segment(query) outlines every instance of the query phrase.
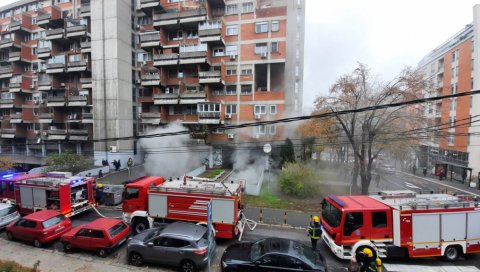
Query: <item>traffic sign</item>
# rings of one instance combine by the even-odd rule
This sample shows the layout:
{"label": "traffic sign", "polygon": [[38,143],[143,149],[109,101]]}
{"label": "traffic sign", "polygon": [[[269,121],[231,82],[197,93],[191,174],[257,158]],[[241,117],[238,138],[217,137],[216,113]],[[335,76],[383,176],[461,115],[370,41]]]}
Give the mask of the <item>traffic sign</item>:
{"label": "traffic sign", "polygon": [[270,153],[272,149],[271,145],[267,143],[267,145],[266,143],[263,147],[263,151],[268,154],[269,153]]}

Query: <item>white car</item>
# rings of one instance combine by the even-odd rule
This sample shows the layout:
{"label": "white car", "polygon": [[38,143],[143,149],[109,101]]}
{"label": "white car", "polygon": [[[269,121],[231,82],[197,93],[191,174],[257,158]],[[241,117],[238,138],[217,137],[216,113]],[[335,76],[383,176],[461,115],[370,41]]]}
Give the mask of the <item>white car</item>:
{"label": "white car", "polygon": [[395,174],[396,169],[392,165],[386,164],[382,165],[379,166],[379,171],[387,174]]}
{"label": "white car", "polygon": [[4,228],[10,223],[16,221],[20,219],[20,215],[17,210],[16,207],[10,204],[2,203],[0,203],[0,229]]}

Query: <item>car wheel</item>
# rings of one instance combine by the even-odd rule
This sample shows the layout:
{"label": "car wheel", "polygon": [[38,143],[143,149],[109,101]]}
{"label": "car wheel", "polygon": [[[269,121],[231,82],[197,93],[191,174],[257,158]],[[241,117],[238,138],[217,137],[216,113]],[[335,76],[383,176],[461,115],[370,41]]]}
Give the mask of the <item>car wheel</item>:
{"label": "car wheel", "polygon": [[34,247],[40,248],[42,246],[41,242],[37,239],[34,239],[33,243]]}
{"label": "car wheel", "polygon": [[458,246],[450,246],[446,248],[444,254],[444,258],[446,261],[453,262],[457,260],[460,254],[460,251]]}
{"label": "car wheel", "polygon": [[65,242],[64,244],[63,242],[63,247],[65,252],[70,252],[72,251],[72,247],[71,243]]}
{"label": "car wheel", "polygon": [[104,248],[98,248],[96,252],[99,257],[105,258],[107,254],[107,250]]}
{"label": "car wheel", "polygon": [[129,256],[128,260],[130,264],[134,265],[135,266],[139,266],[143,265],[144,261],[142,256],[138,253],[136,252],[132,252]]}
{"label": "car wheel", "polygon": [[132,227],[134,234],[137,234],[149,228],[149,223],[147,219],[143,218],[138,218],[140,219],[135,219],[132,224]]}
{"label": "car wheel", "polygon": [[14,237],[12,233],[11,232],[7,232],[7,236],[8,240],[13,241],[14,239]]}
{"label": "car wheel", "polygon": [[192,261],[186,260],[181,263],[181,267],[180,267],[182,272],[194,272],[196,271],[196,267],[194,263]]}

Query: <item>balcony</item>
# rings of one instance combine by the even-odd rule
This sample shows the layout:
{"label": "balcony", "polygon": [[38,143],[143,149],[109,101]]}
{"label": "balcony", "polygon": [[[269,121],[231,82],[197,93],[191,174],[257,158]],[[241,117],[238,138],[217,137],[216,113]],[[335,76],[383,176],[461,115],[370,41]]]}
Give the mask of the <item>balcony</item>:
{"label": "balcony", "polygon": [[10,38],[6,38],[8,39],[4,39],[0,40],[0,49],[4,49],[12,47],[21,48],[21,45],[14,40]]}
{"label": "balcony", "polygon": [[196,23],[204,21],[208,19],[207,17],[207,13],[206,9],[202,8],[198,9],[191,10],[185,11],[184,11],[179,14],[179,23],[181,24],[192,23]]}
{"label": "balcony", "polygon": [[86,96],[69,96],[68,99],[67,106],[87,106],[88,104],[88,97]]}
{"label": "balcony", "polygon": [[10,117],[10,123],[16,123],[16,124],[24,122],[23,121],[23,114],[21,113],[17,113],[15,114],[11,114]]}
{"label": "balcony", "polygon": [[49,130],[44,132],[44,133],[48,134],[44,136],[47,136],[46,140],[64,140],[66,139],[68,134],[67,130],[59,129],[52,129],[54,130]]}
{"label": "balcony", "polygon": [[22,25],[21,21],[14,21],[9,24],[9,30],[13,32],[13,31],[17,31],[21,29]]}
{"label": "balcony", "polygon": [[203,84],[222,83],[221,72],[219,71],[201,71],[197,74],[199,74],[199,83]]}
{"label": "balcony", "polygon": [[69,135],[68,139],[70,140],[77,141],[87,141],[89,137],[89,133],[87,129],[69,129],[68,131]]}
{"label": "balcony", "polygon": [[43,59],[48,58],[51,56],[51,48],[49,47],[45,47],[43,48],[37,48],[37,56],[39,59]]}
{"label": "balcony", "polygon": [[79,13],[80,17],[87,17],[91,16],[90,4],[82,4],[80,8],[80,12]]}
{"label": "balcony", "polygon": [[154,104],[159,105],[174,105],[178,104],[179,100],[179,95],[175,93],[171,94],[164,93],[162,94],[154,94]]}
{"label": "balcony", "polygon": [[45,38],[47,40],[54,40],[63,39],[64,37],[64,29],[62,28],[59,28],[55,29],[51,29],[46,31],[45,34],[46,35]]}
{"label": "balcony", "polygon": [[82,123],[93,123],[93,113],[82,113]]}
{"label": "balcony", "polygon": [[0,69],[0,78],[11,78],[13,75],[13,67],[11,66],[1,66]]}
{"label": "balcony", "polygon": [[16,103],[15,99],[0,99],[0,108],[4,108],[2,109],[9,108],[13,108],[19,105],[16,105]]}
{"label": "balcony", "polygon": [[9,92],[20,92],[21,90],[21,82],[10,82],[9,87]]}
{"label": "balcony", "polygon": [[9,58],[8,60],[9,62],[20,61],[20,53],[22,52],[18,51],[12,51],[14,52],[9,52]]}
{"label": "balcony", "polygon": [[220,112],[199,112],[198,115],[199,119],[199,123],[204,124],[221,124]]}
{"label": "balcony", "polygon": [[86,60],[83,60],[79,61],[72,61],[68,62],[67,67],[67,72],[71,72],[86,71],[88,67],[88,64]]}
{"label": "balcony", "polygon": [[66,122],[69,123],[79,123],[81,122],[81,118],[80,114],[74,113],[70,114],[69,115],[68,113]]}
{"label": "balcony", "polygon": [[185,92],[180,94],[180,99],[179,104],[195,104],[203,102],[206,102],[206,93],[203,91],[196,91],[192,92]]}
{"label": "balcony", "polygon": [[41,80],[39,81],[38,82],[38,90],[41,91],[47,91],[52,89],[52,80]]}
{"label": "balcony", "polygon": [[87,26],[85,25],[77,25],[75,26],[70,26],[66,28],[66,37],[70,38],[73,37],[82,37],[86,35],[87,33]]}
{"label": "balcony", "polygon": [[92,87],[92,78],[80,78],[81,88],[86,89],[91,89]]}
{"label": "balcony", "polygon": [[46,72],[47,74],[58,73],[63,73],[65,70],[65,63],[49,63],[48,65],[47,63],[47,68]]}
{"label": "balcony", "polygon": [[179,61],[179,57],[178,54],[162,54],[158,55],[154,55],[153,58],[154,62],[154,66],[167,66],[178,65]]}
{"label": "balcony", "polygon": [[158,31],[154,31],[156,32],[150,32],[140,33],[139,35],[140,41],[140,45],[142,48],[149,47],[159,47],[160,45],[160,32]]}
{"label": "balcony", "polygon": [[140,114],[141,122],[142,124],[146,124],[159,125],[161,122],[160,113],[158,112],[143,112],[141,113]]}
{"label": "balcony", "polygon": [[162,26],[177,25],[179,21],[179,16],[177,12],[171,12],[169,13],[153,14],[153,25],[156,26]]}
{"label": "balcony", "polygon": [[49,96],[47,100],[47,106],[50,107],[64,107],[66,103],[66,98],[63,96]]}
{"label": "balcony", "polygon": [[159,86],[160,84],[160,75],[157,73],[153,74],[146,74],[141,76],[141,85],[144,86]]}
{"label": "balcony", "polygon": [[140,0],[138,5],[138,9],[149,9],[153,8],[161,6],[160,5],[160,0]]}
{"label": "balcony", "polygon": [[12,139],[18,137],[25,137],[25,131],[20,129],[21,128],[4,128],[6,129],[1,129],[1,138],[7,138]]}
{"label": "balcony", "polygon": [[81,42],[80,44],[81,48],[81,53],[87,53],[91,52],[91,42],[89,41],[85,42]]}
{"label": "balcony", "polygon": [[205,63],[210,64],[209,60],[207,58],[207,52],[205,51],[197,51],[195,52],[186,52],[180,53],[180,64],[201,64]]}
{"label": "balcony", "polygon": [[199,34],[198,32],[199,37],[199,41],[203,43],[209,42],[217,44],[223,44],[225,43],[221,35],[222,29],[220,28],[215,28],[213,29],[209,29],[199,30]]}
{"label": "balcony", "polygon": [[54,116],[54,114],[52,113],[39,113],[39,123],[52,123]]}
{"label": "balcony", "polygon": [[50,23],[51,17],[52,17],[50,13],[43,13],[45,14],[38,15],[36,21],[37,19],[37,25],[40,26],[46,25]]}

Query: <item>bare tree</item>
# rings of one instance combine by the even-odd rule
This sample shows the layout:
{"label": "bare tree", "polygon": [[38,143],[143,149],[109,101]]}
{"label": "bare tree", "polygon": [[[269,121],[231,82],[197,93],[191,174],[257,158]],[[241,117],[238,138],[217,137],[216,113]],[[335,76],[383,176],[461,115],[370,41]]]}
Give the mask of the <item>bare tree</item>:
{"label": "bare tree", "polygon": [[[386,146],[393,144],[399,140],[390,142],[391,136],[403,130],[414,126],[421,116],[418,109],[414,106],[405,106],[403,107],[390,107],[374,108],[370,111],[356,112],[346,115],[336,115],[336,120],[343,131],[353,151],[354,157],[354,166],[352,172],[353,185],[359,175],[361,179],[361,194],[367,194],[370,185],[372,165],[374,161]],[[340,77],[331,88],[329,99],[318,98],[315,103],[316,108],[326,108],[334,112],[345,110],[351,110],[382,105],[386,105],[419,98],[427,85],[423,78],[422,74],[407,68],[397,77],[389,83],[378,83],[365,65],[361,64],[351,73]]]}

